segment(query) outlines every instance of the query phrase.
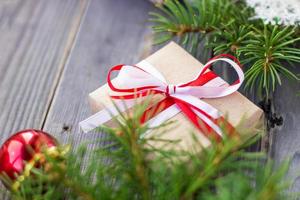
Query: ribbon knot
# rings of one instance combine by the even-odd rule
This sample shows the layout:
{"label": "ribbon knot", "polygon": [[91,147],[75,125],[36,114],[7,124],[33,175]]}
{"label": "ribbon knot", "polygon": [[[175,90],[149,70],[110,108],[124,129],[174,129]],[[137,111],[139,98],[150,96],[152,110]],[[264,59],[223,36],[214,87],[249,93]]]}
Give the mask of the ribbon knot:
{"label": "ribbon knot", "polygon": [[165,92],[167,96],[169,96],[176,93],[176,88],[178,88],[174,85],[170,84],[168,85],[167,86]]}
{"label": "ribbon knot", "polygon": [[[111,95],[111,99],[118,99],[127,102],[127,105],[122,107],[123,102],[116,104],[120,106],[118,110],[124,111],[134,105],[131,100],[140,97],[144,97],[150,94],[165,94],[165,98],[156,105],[147,109],[141,119],[141,124],[146,122],[151,126],[157,126],[181,112],[204,134],[208,136],[212,136],[218,140],[222,137],[222,132],[219,126],[220,122],[226,123],[230,129],[234,129],[222,116],[218,110],[201,99],[208,98],[220,98],[231,94],[238,90],[244,79],[244,74],[237,59],[231,55],[223,54],[213,58],[206,63],[194,79],[182,84],[176,85],[168,84],[163,76],[153,67],[145,61],[139,62],[139,66],[121,65],[114,66],[109,72],[107,78],[109,89],[117,93],[117,95]],[[114,108],[110,106],[108,114],[103,110],[85,120],[80,123],[81,128],[86,132],[91,130],[110,120],[114,115],[118,115],[118,111]],[[232,84],[228,84],[209,69],[213,63],[218,61],[222,61],[226,62],[233,67],[239,78]],[[111,73],[119,70],[119,74],[116,78],[119,83],[117,87],[111,80]],[[159,107],[160,113],[153,115],[153,109],[157,109]]]}

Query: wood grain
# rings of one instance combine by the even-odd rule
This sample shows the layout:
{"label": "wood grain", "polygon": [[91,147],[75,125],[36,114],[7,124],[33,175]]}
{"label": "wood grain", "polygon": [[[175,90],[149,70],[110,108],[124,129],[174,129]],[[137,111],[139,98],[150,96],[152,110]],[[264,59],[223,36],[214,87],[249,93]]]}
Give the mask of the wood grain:
{"label": "wood grain", "polygon": [[[300,132],[300,128],[299,124],[300,120],[300,96],[296,96],[296,93],[300,91],[300,84],[294,81],[290,81],[285,78],[282,83],[282,86],[277,89],[274,96],[275,109],[276,113],[283,117],[283,125],[279,127],[272,131],[272,155],[275,160],[278,164],[290,158],[291,162],[289,169],[288,177],[293,183],[291,190],[293,192],[300,192]],[[300,68],[294,68],[293,70],[295,74],[300,74]]]}
{"label": "wood grain", "polygon": [[[2,0],[0,3],[0,105],[0,145],[11,134],[21,129],[30,128],[41,128],[55,89],[61,71],[78,29],[80,21],[87,5],[87,1],[83,0],[25,0]],[[1,191],[0,199],[5,199],[5,195]]]}
{"label": "wood grain", "polygon": [[[79,131],[78,122],[88,117],[91,113],[87,100],[88,94],[105,83],[106,74],[110,66],[121,63],[135,63],[150,54],[151,36],[148,20],[148,11],[153,10],[152,3],[142,0],[32,0],[1,0],[0,5],[0,99],[0,145],[12,133],[18,130],[26,128],[42,128],[56,136],[63,143],[72,142],[75,147],[84,141],[92,141],[101,140],[102,135],[94,133],[84,134]],[[288,158],[292,160],[288,176],[295,181],[291,190],[299,192],[300,184],[299,172],[300,158],[300,129],[298,124],[300,120],[300,97],[295,97],[295,91],[300,91],[300,85],[283,80],[283,86],[278,89],[274,97],[275,101],[276,112],[282,114],[284,121],[283,126],[276,129],[272,139],[272,155],[278,164]],[[233,79],[231,73],[226,72],[225,76],[229,80]],[[0,191],[0,199],[6,199],[6,195]],[[221,73],[224,73],[223,69],[215,69]],[[298,68],[295,72],[300,73]]]}
{"label": "wood grain", "polygon": [[78,124],[80,121],[92,114],[88,102],[88,94],[105,83],[108,70],[111,66],[121,63],[129,63],[127,64],[137,63],[142,57],[149,53],[144,50],[145,44],[149,43],[148,37],[150,33],[147,20],[148,18],[148,11],[152,9],[152,4],[147,1],[135,0],[92,0],[90,4],[80,30],[79,34],[64,71],[62,79],[60,83],[43,129],[53,134],[63,143],[73,143],[74,148],[84,141],[95,141],[100,139],[103,135],[92,133],[84,134],[79,131]]}
{"label": "wood grain", "polygon": [[43,117],[53,90],[53,85],[57,79],[57,75],[61,67],[61,63],[66,55],[72,39],[74,37],[82,11],[85,5],[84,1],[79,1],[69,0],[63,1],[57,0],[45,1],[29,0],[25,1],[21,0],[7,0],[0,3],[0,27],[1,31],[0,44],[1,48],[0,61],[0,130],[1,134],[0,138],[0,142],[13,132],[21,129],[30,127],[35,128],[40,128],[43,121]]}

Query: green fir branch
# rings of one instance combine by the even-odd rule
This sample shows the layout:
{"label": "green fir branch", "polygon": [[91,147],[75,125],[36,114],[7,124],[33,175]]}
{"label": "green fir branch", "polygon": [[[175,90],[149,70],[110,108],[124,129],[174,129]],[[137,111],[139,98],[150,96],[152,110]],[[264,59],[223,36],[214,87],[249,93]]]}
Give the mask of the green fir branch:
{"label": "green fir branch", "polygon": [[[62,153],[59,148],[55,156],[45,156],[46,164],[32,170],[30,175],[21,182],[18,189],[10,191],[12,199],[23,200],[53,200],[72,199],[76,200],[135,199],[165,199],[192,200],[196,199],[207,200],[225,200],[240,199],[265,200],[288,199],[283,191],[289,186],[284,180],[287,169],[288,161],[276,170],[272,170],[274,166],[271,161],[267,161],[264,153],[248,152],[244,149],[258,140],[259,135],[245,140],[237,136],[228,138],[225,127],[221,127],[225,136],[222,142],[212,142],[211,146],[200,151],[201,144],[194,136],[194,145],[196,151],[178,150],[178,148],[162,149],[152,148],[151,144],[156,138],[160,142],[166,142],[162,146],[178,144],[165,140],[160,140],[160,135],[151,133],[149,137],[142,136],[150,130],[146,125],[140,124],[140,118],[146,107],[140,104],[131,112],[126,113],[115,119],[119,122],[117,128],[101,128],[107,132],[105,145],[91,149],[84,145],[74,152]],[[165,125],[155,129],[154,131],[163,130]],[[165,130],[160,133],[165,135]]]}
{"label": "green fir branch", "polygon": [[299,44],[299,27],[287,27],[276,25],[264,25],[262,20],[252,20],[253,9],[248,7],[244,1],[240,0],[205,0],[183,1],[183,3],[176,0],[167,0],[164,4],[159,6],[159,12],[150,13],[150,21],[154,22],[153,28],[157,44],[165,43],[170,40],[175,40],[189,51],[195,56],[199,55],[198,51],[208,51],[203,49],[203,42],[205,42],[207,49],[212,49],[214,54],[229,53],[238,57],[245,66],[246,76],[245,89],[251,92],[255,92],[262,98],[269,98],[279,84],[280,86],[283,76],[293,80],[299,80],[299,76],[296,75],[291,71],[289,66],[300,61],[300,53],[297,47]]}
{"label": "green fir branch", "polygon": [[300,50],[292,46],[300,39],[300,37],[294,39],[295,30],[291,27],[282,28],[278,26],[265,25],[262,31],[261,29],[254,28],[250,35],[244,40],[244,45],[237,50],[241,57],[241,61],[249,67],[245,75],[246,79],[245,88],[253,90],[255,86],[259,88],[259,93],[264,95],[268,98],[270,92],[274,92],[277,85],[281,85],[282,75],[293,80],[299,80],[299,77],[289,70],[286,66],[289,62],[300,63]]}

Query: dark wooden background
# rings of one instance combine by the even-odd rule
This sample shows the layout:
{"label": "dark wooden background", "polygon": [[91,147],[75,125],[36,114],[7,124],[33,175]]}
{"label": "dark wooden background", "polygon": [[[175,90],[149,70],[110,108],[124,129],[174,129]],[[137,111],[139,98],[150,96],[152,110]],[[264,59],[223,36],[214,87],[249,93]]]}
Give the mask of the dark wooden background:
{"label": "dark wooden background", "polygon": [[[0,0],[0,7],[0,145],[4,142],[10,135],[19,130],[30,128],[42,129],[54,135],[62,143],[72,143],[76,146],[81,142],[87,140],[95,140],[101,138],[101,134],[92,133],[88,134],[79,133],[78,122],[86,118],[91,114],[87,100],[87,94],[104,83],[107,71],[110,66],[120,63],[135,63],[151,53],[151,30],[147,21],[149,11],[154,10],[153,4],[145,0],[25,0]],[[300,163],[300,114],[300,97],[295,97],[294,92],[300,90],[299,84],[291,83],[285,80],[282,87],[275,92],[275,110],[284,117],[284,125],[272,131],[273,135],[270,139],[272,156],[279,162],[288,158],[292,159],[289,175],[294,181],[292,191],[300,191],[299,167]],[[0,199],[6,199],[6,194],[1,192]],[[295,69],[299,73],[300,69]]]}

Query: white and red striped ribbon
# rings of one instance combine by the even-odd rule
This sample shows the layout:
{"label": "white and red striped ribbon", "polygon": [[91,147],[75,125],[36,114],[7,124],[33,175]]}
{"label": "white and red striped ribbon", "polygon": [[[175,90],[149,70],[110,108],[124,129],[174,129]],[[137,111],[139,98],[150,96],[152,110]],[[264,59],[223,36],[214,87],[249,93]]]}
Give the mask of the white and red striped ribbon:
{"label": "white and red striped ribbon", "polygon": [[[149,126],[157,126],[181,112],[182,112],[200,129],[201,129],[197,120],[201,120],[207,127],[220,136],[222,136],[222,132],[218,125],[217,120],[221,118],[221,114],[216,108],[200,99],[205,98],[220,98],[231,94],[238,90],[244,79],[244,74],[236,58],[230,55],[223,54],[212,59],[202,68],[197,76],[192,80],[186,83],[175,85],[168,84],[162,74],[155,69],[152,65],[145,61],[141,62],[135,66],[127,65],[118,65],[112,68],[108,75],[107,80],[110,90],[111,90],[118,94],[110,97],[117,99],[116,103],[120,110],[124,111],[134,106],[134,100],[137,96],[144,97],[150,94],[163,94],[166,96],[166,100],[172,100],[172,105],[164,109],[158,114],[152,118],[147,122]],[[84,132],[88,132],[101,125],[109,121],[118,114],[117,110],[112,106],[111,106],[102,110],[81,122],[80,123],[80,127]],[[231,85],[223,81],[220,77],[216,76],[213,72],[208,70],[214,62],[218,61],[223,61],[228,63],[236,72],[239,78]],[[116,81],[117,84],[111,82],[111,73],[114,71],[119,71]],[[120,103],[121,100],[126,102],[126,107],[124,103]]]}

